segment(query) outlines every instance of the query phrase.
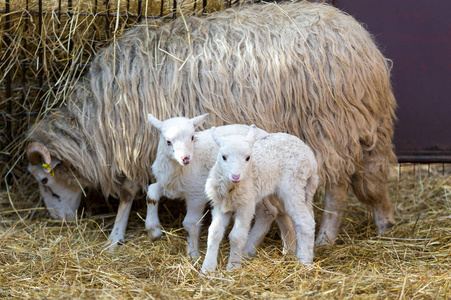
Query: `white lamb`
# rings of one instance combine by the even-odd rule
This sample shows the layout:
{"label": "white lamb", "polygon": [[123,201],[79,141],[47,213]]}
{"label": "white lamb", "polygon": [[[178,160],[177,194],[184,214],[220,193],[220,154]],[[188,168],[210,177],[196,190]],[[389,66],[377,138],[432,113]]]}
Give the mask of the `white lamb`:
{"label": "white lamb", "polygon": [[[233,214],[235,221],[233,228],[229,235],[230,243],[230,256],[227,269],[240,266],[244,248],[248,253],[260,237],[252,236],[248,237],[250,226],[257,204],[262,198],[272,195],[276,195],[280,202],[279,208],[291,217],[294,225],[297,245],[295,252],[298,259],[305,264],[310,264],[313,260],[314,236],[315,224],[312,205],[313,197],[318,185],[317,162],[312,150],[297,137],[283,133],[275,133],[256,140],[257,128],[252,125],[247,136],[236,136],[218,137],[214,133],[214,139],[219,147],[217,160],[208,177],[205,190],[212,203],[212,222],[209,228],[206,257],[202,267],[201,273],[214,271],[217,266],[217,257],[220,243],[224,235],[224,232]],[[254,227],[253,232],[258,232],[258,228]]]}
{"label": "white lamb", "polygon": [[[149,186],[147,194],[147,201],[148,207],[146,221],[146,229],[152,239],[157,239],[162,235],[161,226],[158,216],[158,202],[162,195],[173,199],[186,199],[187,213],[183,222],[184,227],[188,234],[188,255],[194,258],[199,256],[198,243],[201,226],[201,221],[208,199],[205,193],[205,185],[209,172],[216,160],[218,147],[212,137],[210,130],[195,132],[196,127],[202,123],[208,114],[201,115],[191,119],[180,117],[173,118],[163,121],[158,120],[149,113],[148,120],[161,133],[156,158],[152,166],[152,170],[157,182]],[[250,126],[240,125],[228,125],[216,128],[216,135],[221,136],[247,134]],[[289,238],[290,224],[279,215],[277,219],[283,235]],[[262,136],[268,135],[266,131],[260,130],[255,134]],[[283,245],[290,244],[286,240]]]}

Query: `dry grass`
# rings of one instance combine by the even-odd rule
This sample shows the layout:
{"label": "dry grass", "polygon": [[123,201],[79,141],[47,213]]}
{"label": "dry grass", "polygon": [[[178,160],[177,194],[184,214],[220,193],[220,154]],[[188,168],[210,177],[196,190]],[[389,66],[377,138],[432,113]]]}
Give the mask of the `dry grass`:
{"label": "dry grass", "polygon": [[[240,270],[218,272],[214,278],[199,277],[201,260],[196,263],[185,258],[185,232],[180,229],[184,211],[178,202],[166,201],[161,207],[161,221],[167,232],[161,240],[151,242],[144,231],[145,208],[141,200],[135,203],[130,217],[126,243],[113,252],[105,251],[103,245],[113,225],[116,202],[107,203],[94,194],[85,200],[77,220],[66,223],[50,220],[38,193],[37,184],[27,173],[23,153],[23,133],[37,117],[51,107],[60,105],[64,100],[64,90],[81,76],[95,52],[137,21],[134,16],[112,18],[108,24],[105,16],[95,15],[107,12],[102,0],[99,4],[95,12],[94,0],[73,1],[73,15],[44,14],[41,32],[37,15],[28,13],[24,3],[29,3],[28,11],[37,11],[37,1],[13,0],[11,10],[25,11],[20,14],[9,14],[10,30],[5,30],[6,14],[0,15],[0,59],[3,64],[0,70],[1,86],[5,86],[8,73],[15,88],[9,98],[0,92],[0,119],[11,126],[11,140],[0,139],[0,179],[8,175],[10,185],[0,191],[0,297],[19,299],[70,299],[199,298],[328,298],[413,298],[430,299],[451,297],[451,274],[449,270],[451,250],[451,188],[450,165],[442,174],[441,165],[432,167],[430,171],[418,167],[414,173],[411,166],[403,166],[399,179],[395,169],[391,180],[390,191],[398,223],[389,233],[383,236],[377,235],[368,210],[353,199],[348,207],[337,245],[316,248],[313,266],[303,267],[291,256],[283,256],[277,228],[273,228],[258,251],[257,257],[249,261]],[[110,14],[125,14],[126,6],[130,3],[129,13],[137,15],[137,0],[125,1],[111,1]],[[149,7],[142,15],[160,15],[161,1],[152,1],[156,6]],[[43,11],[58,12],[57,0],[44,1]],[[208,12],[225,6],[226,1],[209,1]],[[228,244],[224,243],[220,266],[223,270],[228,252]],[[202,233],[201,250],[206,250],[206,227]],[[170,12],[172,2],[165,1],[163,15]],[[1,125],[0,135],[9,136],[8,127]],[[190,11],[193,1],[179,1]],[[319,195],[317,205],[322,208],[323,197]],[[196,13],[200,13],[201,2],[197,1]],[[60,11],[67,12],[66,0]],[[317,221],[321,213],[317,210]]]}
{"label": "dry grass", "polygon": [[[449,269],[451,258],[451,168],[448,164],[443,175],[442,165],[432,166],[430,170],[417,166],[414,174],[412,167],[403,165],[399,179],[395,168],[391,179],[390,192],[395,207],[397,224],[387,235],[378,236],[366,208],[353,199],[348,207],[337,245],[317,247],[313,266],[303,267],[291,255],[283,256],[277,228],[273,228],[258,250],[257,257],[249,261],[239,270],[224,272],[228,251],[228,243],[224,243],[220,260],[221,271],[211,278],[200,277],[199,270],[203,257],[196,263],[185,258],[185,233],[180,227],[184,212],[176,201],[165,201],[161,208],[161,220],[166,232],[162,239],[151,243],[144,230],[145,207],[138,200],[132,211],[126,236],[126,243],[113,252],[105,251],[103,245],[114,221],[114,209],[103,203],[85,202],[83,210],[89,212],[80,214],[78,219],[67,224],[50,220],[38,199],[37,187],[32,182],[25,190],[11,189],[10,194],[17,211],[13,210],[6,192],[0,194],[0,296],[21,299],[124,299],[157,298],[161,299],[186,298],[206,299],[215,298],[316,298],[320,299],[343,298],[437,299],[451,296],[451,273]],[[202,233],[201,250],[206,251],[206,229]],[[316,203],[322,208],[321,194]],[[30,179],[24,177],[22,185]]]}

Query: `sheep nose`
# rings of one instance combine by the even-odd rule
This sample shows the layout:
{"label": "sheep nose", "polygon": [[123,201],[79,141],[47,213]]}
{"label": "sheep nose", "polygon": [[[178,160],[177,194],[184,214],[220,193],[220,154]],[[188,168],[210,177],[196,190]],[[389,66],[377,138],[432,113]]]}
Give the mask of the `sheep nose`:
{"label": "sheep nose", "polygon": [[190,160],[190,156],[185,156],[181,158],[183,159],[182,160],[183,164],[189,164]]}
{"label": "sheep nose", "polygon": [[237,183],[240,181],[240,175],[234,175],[230,176],[232,177],[232,182]]}

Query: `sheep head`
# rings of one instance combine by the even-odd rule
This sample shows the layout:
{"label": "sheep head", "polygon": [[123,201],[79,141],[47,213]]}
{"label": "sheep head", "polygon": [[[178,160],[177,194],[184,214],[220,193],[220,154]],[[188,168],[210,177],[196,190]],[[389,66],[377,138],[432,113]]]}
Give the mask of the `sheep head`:
{"label": "sheep head", "polygon": [[46,206],[52,217],[52,218],[61,220],[65,219],[68,220],[72,219],[81,201],[82,190],[74,176],[70,171],[68,167],[62,164],[60,160],[56,158],[52,158],[49,151],[43,144],[36,142],[31,142],[27,148],[27,155],[29,162],[28,170],[35,178],[38,182],[41,195],[43,198]]}
{"label": "sheep head", "polygon": [[195,138],[194,133],[196,128],[205,121],[205,119],[208,115],[208,113],[190,119],[183,117],[177,117],[161,121],[157,119],[150,114],[148,114],[148,120],[161,134],[159,150],[163,149],[163,152],[171,159],[177,161],[180,165],[184,166],[189,164],[192,158],[193,147]]}
{"label": "sheep head", "polygon": [[219,148],[217,163],[221,169],[223,174],[232,184],[236,184],[240,182],[245,178],[246,178],[249,172],[249,168],[253,146],[258,135],[258,131],[255,125],[251,125],[247,136],[235,135],[224,137],[217,137],[215,134],[215,127],[212,128],[212,136]]}

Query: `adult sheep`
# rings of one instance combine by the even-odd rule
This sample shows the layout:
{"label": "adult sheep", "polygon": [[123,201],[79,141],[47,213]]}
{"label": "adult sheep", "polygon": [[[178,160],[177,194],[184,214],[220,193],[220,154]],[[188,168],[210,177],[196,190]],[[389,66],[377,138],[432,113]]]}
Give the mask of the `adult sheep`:
{"label": "adult sheep", "polygon": [[325,210],[317,238],[318,243],[333,242],[337,235],[350,187],[360,201],[371,207],[378,232],[383,233],[394,224],[392,208],[388,197],[387,176],[390,164],[395,162],[392,143],[395,102],[390,83],[390,65],[380,52],[367,31],[351,17],[335,8],[324,4],[299,2],[293,3],[254,5],[228,9],[205,18],[187,17],[170,22],[144,23],[126,33],[112,45],[98,53],[91,66],[88,78],[79,83],[66,102],[66,107],[55,110],[30,130],[28,154],[31,172],[40,182],[41,193],[53,217],[71,219],[81,196],[80,187],[100,187],[104,194],[120,198],[119,212],[110,238],[114,244],[123,238],[132,201],[138,191],[145,190],[151,179],[151,165],[156,153],[158,135],[145,125],[148,112],[163,120],[177,115],[190,117],[209,112],[211,117],[209,126],[233,123],[254,124],[269,132],[288,132],[301,138],[313,149],[318,160],[320,180],[326,187]]}

